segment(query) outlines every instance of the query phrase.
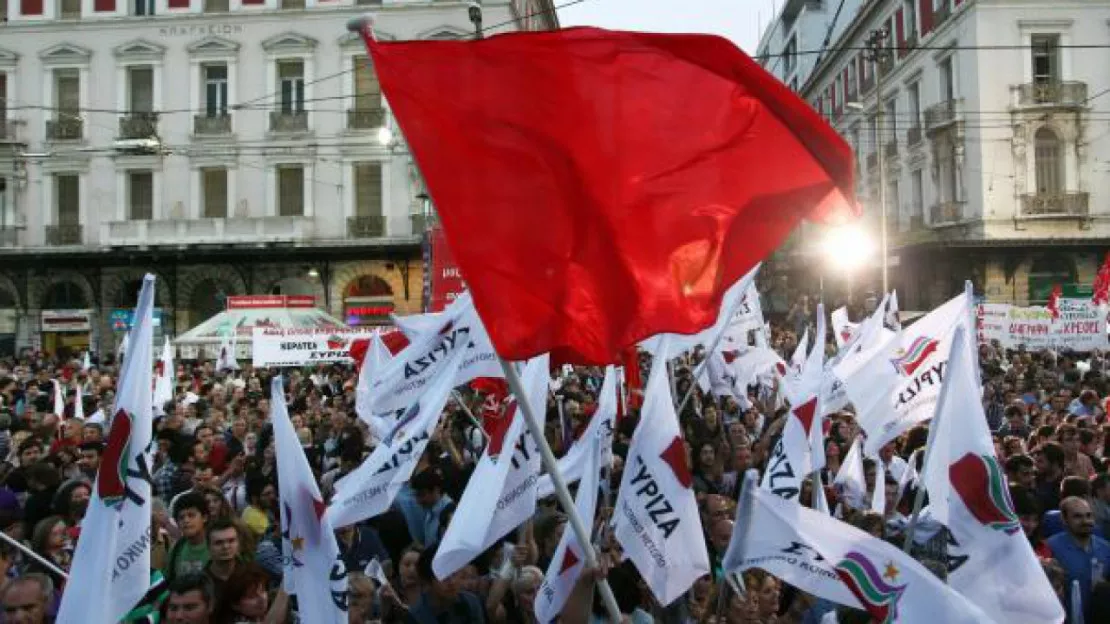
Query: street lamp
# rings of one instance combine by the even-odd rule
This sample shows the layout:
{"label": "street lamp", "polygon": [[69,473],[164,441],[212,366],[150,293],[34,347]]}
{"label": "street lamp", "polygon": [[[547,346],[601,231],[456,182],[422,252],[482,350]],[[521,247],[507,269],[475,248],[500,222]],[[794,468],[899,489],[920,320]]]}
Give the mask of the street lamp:
{"label": "street lamp", "polygon": [[[834,226],[827,230],[824,239],[821,244],[821,250],[824,260],[820,266],[831,266],[839,272],[848,280],[849,288],[849,299],[851,288],[851,277],[871,259],[875,252],[875,243],[872,236],[863,228],[853,223],[844,225]],[[824,273],[823,268],[820,274],[820,286],[822,302],[824,298],[823,288]]]}

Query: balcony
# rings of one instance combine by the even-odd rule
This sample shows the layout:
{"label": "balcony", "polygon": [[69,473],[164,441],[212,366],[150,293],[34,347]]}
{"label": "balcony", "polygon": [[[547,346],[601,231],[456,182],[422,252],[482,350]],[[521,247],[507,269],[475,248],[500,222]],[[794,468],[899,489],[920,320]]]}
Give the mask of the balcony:
{"label": "balcony", "polygon": [[385,111],[382,109],[371,109],[367,110],[353,109],[348,109],[347,114],[347,127],[350,129],[376,129],[385,125]]}
{"label": "balcony", "polygon": [[879,160],[877,152],[869,152],[866,157],[866,167],[868,171],[874,171],[878,169]]}
{"label": "balcony", "polygon": [[1017,108],[1041,108],[1046,107],[1079,108],[1087,105],[1088,95],[1087,83],[1076,81],[1064,81],[1062,82],[1030,83],[1022,84],[1017,87]]}
{"label": "balcony", "polygon": [[15,247],[19,245],[18,229],[11,227],[0,227],[0,247]]}
{"label": "balcony", "polygon": [[157,113],[133,113],[133,114],[119,118],[119,139],[140,139],[156,137],[158,133],[157,129],[158,117]]}
{"label": "balcony", "polygon": [[1086,218],[1090,216],[1089,209],[1089,194],[1077,192],[1072,193],[1062,192],[1060,193],[1050,193],[1028,194],[1021,196],[1019,218]]}
{"label": "balcony", "polygon": [[223,135],[231,134],[232,130],[231,123],[231,116],[227,114],[210,116],[208,115],[196,115],[194,118],[194,134],[206,136]]}
{"label": "balcony", "polygon": [[47,246],[56,246],[79,245],[83,244],[83,226],[78,224],[71,224],[67,225],[49,225],[45,227],[45,242]]}
{"label": "balcony", "polygon": [[347,222],[347,237],[356,239],[381,237],[385,236],[385,217],[381,215],[364,215],[348,217]]}
{"label": "balcony", "polygon": [[931,206],[930,213],[930,225],[933,226],[958,223],[964,220],[964,202],[956,201],[945,201]]}
{"label": "balcony", "polygon": [[287,217],[269,216],[264,217],[208,218],[165,220],[137,220],[110,222],[102,226],[101,238],[105,246],[172,246],[217,244],[299,242],[316,238],[314,221],[312,217]]}
{"label": "balcony", "polygon": [[961,106],[962,100],[953,99],[949,99],[933,105],[924,110],[925,129],[926,133],[931,133],[942,129],[959,121],[961,117]]}
{"label": "balcony", "polygon": [[919,145],[922,140],[922,129],[918,124],[909,128],[907,132],[907,145],[911,147]]}
{"label": "balcony", "polygon": [[18,122],[0,117],[0,145],[7,144],[22,143],[19,131],[19,128],[22,124]]}
{"label": "balcony", "polygon": [[885,144],[884,149],[884,154],[887,159],[893,159],[898,157],[898,145],[897,141],[892,139]]}
{"label": "balcony", "polygon": [[436,224],[438,220],[435,214],[411,214],[410,216],[412,236],[419,236]]}
{"label": "balcony", "polygon": [[60,141],[67,140],[81,140],[83,137],[83,121],[80,117],[67,115],[60,115],[54,119],[46,121],[46,132],[48,140]]}
{"label": "balcony", "polygon": [[308,131],[308,117],[306,112],[302,111],[296,112],[274,111],[270,113],[270,131],[277,133],[303,133]]}

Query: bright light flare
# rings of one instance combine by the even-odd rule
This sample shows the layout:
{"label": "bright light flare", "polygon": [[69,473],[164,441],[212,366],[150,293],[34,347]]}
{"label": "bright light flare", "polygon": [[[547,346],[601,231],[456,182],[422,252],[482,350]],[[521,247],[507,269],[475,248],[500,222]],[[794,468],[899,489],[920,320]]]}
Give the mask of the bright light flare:
{"label": "bright light flare", "polygon": [[857,225],[851,224],[834,227],[828,230],[822,245],[825,258],[837,269],[846,272],[855,272],[874,256],[876,249],[875,242],[867,231]]}

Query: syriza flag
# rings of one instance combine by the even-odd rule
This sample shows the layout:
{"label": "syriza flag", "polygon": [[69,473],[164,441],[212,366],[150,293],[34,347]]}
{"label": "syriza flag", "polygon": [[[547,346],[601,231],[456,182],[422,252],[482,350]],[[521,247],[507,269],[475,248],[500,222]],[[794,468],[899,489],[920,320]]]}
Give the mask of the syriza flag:
{"label": "syriza flag", "polygon": [[465,353],[453,372],[453,386],[462,385],[477,377],[500,377],[504,376],[485,329],[475,310],[469,293],[463,293],[443,312],[419,321],[407,321],[416,324],[418,331],[406,333],[411,343],[374,374],[370,391],[370,401],[364,403],[364,409],[369,411],[371,419],[386,419],[386,428],[419,399],[426,389],[440,374],[455,352],[460,351]]}
{"label": "syriza flag", "polygon": [[[586,557],[583,545],[579,543],[574,531],[568,525],[564,530],[547,570],[543,581],[536,593],[534,601],[535,613],[538,622],[545,623],[554,621],[561,612],[585,565]],[[603,457],[606,453],[605,447],[612,439],[604,440],[600,432],[587,432],[579,445],[585,450],[580,460],[582,474],[575,500],[576,511],[586,526],[592,526],[598,498],[600,473],[605,463]],[[592,549],[592,544],[584,546]]]}
{"label": "syriza flag", "polygon": [[971,328],[971,295],[965,292],[949,301],[909,326],[872,346],[846,356],[835,369],[837,376],[844,382],[846,391],[856,409],[859,423],[867,434],[864,450],[864,456],[875,456],[880,448],[917,424],[933,417],[954,334],[958,327]]}
{"label": "syriza flag", "polygon": [[762,569],[809,594],[866,611],[874,621],[886,624],[990,624],[996,621],[940,580],[928,569],[895,546],[821,512],[805,508],[754,486],[755,475],[751,475],[745,485],[737,511],[736,526],[722,564],[726,572],[737,573],[754,568]]}
{"label": "syriza flag", "polygon": [[687,591],[696,580],[710,571],[710,567],[695,494],[692,488],[692,476],[667,379],[666,365],[669,341],[663,339],[655,356],[645,393],[640,422],[631,440],[614,514],[615,536],[659,602],[667,606]]}
{"label": "syriza flag", "polygon": [[385,420],[375,417],[371,408],[372,402],[372,386],[375,375],[387,364],[393,359],[393,355],[385,345],[381,337],[380,331],[375,331],[370,338],[366,352],[359,368],[356,389],[355,410],[360,419],[366,423],[375,437],[379,440],[383,439],[388,433],[389,423]]}
{"label": "syriza flag", "polygon": [[[618,386],[617,375],[614,366],[607,366],[604,379],[598,398],[598,407],[581,437],[575,441],[565,455],[558,459],[558,469],[568,486],[581,478],[585,472],[584,461],[591,451],[593,437],[601,437],[602,466],[608,468],[612,462],[612,448],[617,410],[617,396]],[[554,487],[550,475],[544,473],[540,477],[537,487],[539,498],[544,498],[554,493]]]}
{"label": "syriza flag", "polygon": [[525,366],[522,380],[527,397],[518,397],[506,402],[506,418],[511,420],[508,430],[492,435],[438,547],[432,566],[437,578],[444,579],[476,558],[507,534],[533,516],[537,501],[536,485],[541,465],[539,449],[528,430],[519,401],[527,400],[535,415],[545,414],[549,375],[549,357],[544,355],[529,361]]}
{"label": "syriza flag", "polygon": [[1064,619],[1065,613],[1022,530],[1020,521],[1010,499],[1004,471],[996,456],[980,398],[979,385],[975,377],[976,357],[970,333],[960,327],[955,335],[936,415],[931,426],[936,429],[927,448],[921,479],[929,495],[929,510],[933,518],[947,526],[951,535],[949,554],[949,585],[985,611],[1010,624],[1058,623]]}
{"label": "syriza flag", "polygon": [[825,347],[825,323],[823,305],[819,304],[816,333],[813,346],[801,364],[801,369],[795,382],[786,387],[788,399],[791,405],[782,435],[773,449],[761,486],[785,498],[794,499],[800,494],[802,481],[811,473],[824,467],[825,461],[821,403],[821,393],[825,377],[824,355]]}
{"label": "syriza flag", "polygon": [[[762,263],[756,265],[739,280],[726,290],[721,302],[719,313],[713,325],[695,334],[658,334],[642,341],[640,345],[645,351],[656,352],[661,340],[668,338],[671,354],[678,354],[690,350],[699,345],[709,347],[718,341],[718,336],[744,331],[752,329],[753,319],[758,309],[760,323],[762,323],[762,313],[758,305],[758,293],[754,287],[754,280]],[[754,292],[755,300],[751,299]]]}
{"label": "syriza flag", "polygon": [[153,410],[156,415],[163,415],[165,404],[174,399],[174,378],[175,372],[172,346],[168,335],[165,339],[160,359],[155,366],[156,374],[153,396]]}
{"label": "syriza flag", "polygon": [[280,510],[284,589],[296,597],[301,620],[330,624],[346,624],[348,620],[348,591],[347,570],[341,557],[333,528],[324,517],[326,507],[307,459],[288,414],[282,378],[276,375],[271,383],[271,414],[276,457]]}
{"label": "syriza flag", "polygon": [[841,307],[831,313],[831,319],[832,327],[838,348],[842,348],[851,342],[859,328],[859,324],[850,322],[847,309],[846,307]]}
{"label": "syriza flag", "polygon": [[111,419],[101,465],[82,526],[82,538],[78,540],[70,574],[73,581],[67,584],[58,615],[58,622],[80,622],[92,624],[113,624],[119,621],[143,598],[150,586],[151,479],[152,423],[151,396],[152,372],[152,314],[155,278],[148,274],[144,279],[134,316],[135,321],[129,333],[133,347],[123,364],[114,415]]}
{"label": "syriza flag", "polygon": [[335,483],[335,491],[327,510],[327,520],[334,527],[343,527],[379,515],[389,509],[397,493],[410,478],[440,419],[443,409],[454,386],[454,378],[466,349],[452,349],[437,374],[393,421],[385,435],[374,450],[359,467]]}

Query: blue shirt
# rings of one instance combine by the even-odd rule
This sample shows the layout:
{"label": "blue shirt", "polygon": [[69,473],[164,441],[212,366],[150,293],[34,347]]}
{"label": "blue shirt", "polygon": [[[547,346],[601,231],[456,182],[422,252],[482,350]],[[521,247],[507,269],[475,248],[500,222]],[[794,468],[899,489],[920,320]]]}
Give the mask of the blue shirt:
{"label": "blue shirt", "polygon": [[[1110,543],[1096,536],[1091,536],[1087,550],[1082,549],[1069,533],[1065,532],[1054,535],[1046,541],[1055,559],[1064,569],[1067,575],[1068,591],[1064,592],[1070,603],[1070,588],[1074,580],[1079,582],[1084,609],[1090,598],[1093,582],[1107,578],[1107,573],[1110,569]],[[1068,604],[1069,612],[1072,607]]]}
{"label": "blue shirt", "polygon": [[445,495],[441,496],[430,509],[423,506],[417,501],[415,493],[407,483],[399,491],[394,501],[394,507],[398,509],[404,517],[412,540],[422,545],[426,548],[437,543],[440,524],[439,519],[440,513],[445,507],[453,502],[451,498]]}
{"label": "blue shirt", "polygon": [[[1044,513],[1042,518],[1041,529],[1042,538],[1046,539],[1060,533],[1065,532],[1066,528],[1062,519],[1062,515],[1060,510],[1052,510]],[[1105,539],[1106,536],[1097,521],[1093,531],[1094,535]]]}

